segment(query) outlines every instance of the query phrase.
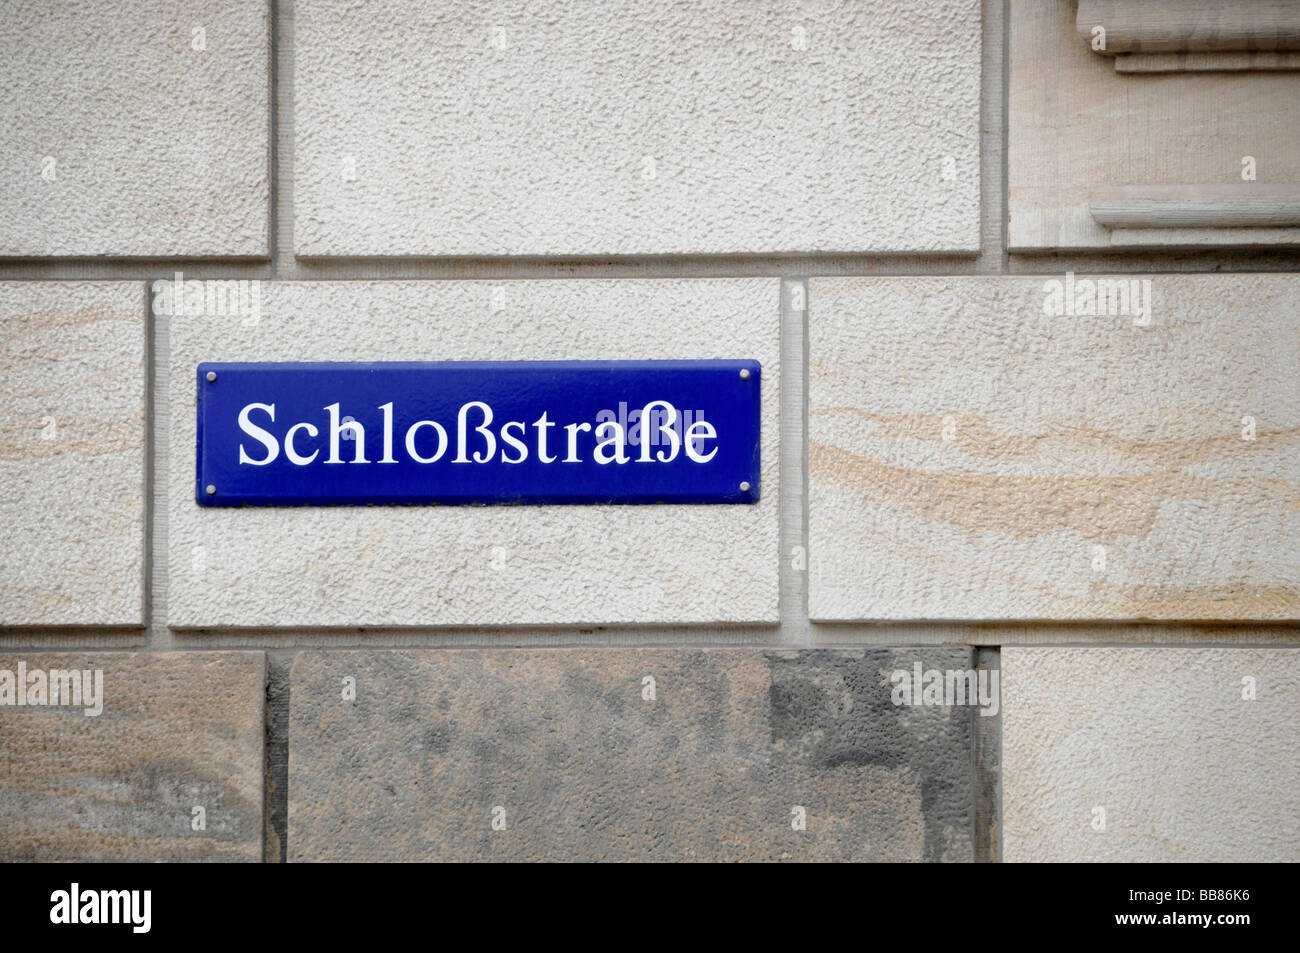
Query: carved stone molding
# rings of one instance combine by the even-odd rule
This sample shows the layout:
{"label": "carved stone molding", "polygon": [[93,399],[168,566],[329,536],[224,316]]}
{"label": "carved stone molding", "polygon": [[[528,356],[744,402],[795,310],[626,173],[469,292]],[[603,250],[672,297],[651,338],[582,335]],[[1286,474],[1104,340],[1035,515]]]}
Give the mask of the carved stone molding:
{"label": "carved stone molding", "polygon": [[1183,228],[1300,227],[1300,186],[1262,183],[1209,183],[1173,185],[1129,185],[1108,188],[1099,193],[1090,203],[1091,214],[1098,223],[1108,228]]}
{"label": "carved stone molding", "polygon": [[[1300,57],[1300,0],[1009,0],[1007,244],[1011,252],[1300,247],[1300,69],[1282,70],[1288,61]],[[1093,49],[1092,27],[1105,31],[1104,49]]]}
{"label": "carved stone molding", "polygon": [[1300,3],[1284,0],[1079,0],[1076,22],[1077,31],[1094,52],[1113,58],[1116,72],[1131,73],[1189,71],[1300,70]]}

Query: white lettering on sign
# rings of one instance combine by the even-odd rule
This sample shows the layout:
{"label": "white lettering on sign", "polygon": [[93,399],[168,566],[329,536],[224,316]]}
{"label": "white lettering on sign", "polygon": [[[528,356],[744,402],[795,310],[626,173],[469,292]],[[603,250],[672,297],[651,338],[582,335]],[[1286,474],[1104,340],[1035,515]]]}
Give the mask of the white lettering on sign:
{"label": "white lettering on sign", "polygon": [[[393,402],[381,404],[379,425],[368,434],[364,425],[344,413],[338,402],[322,407],[321,427],[309,421],[293,422],[279,436],[268,427],[276,423],[276,404],[255,402],[245,405],[238,414],[238,428],[252,440],[238,444],[239,464],[264,467],[278,459],[281,453],[295,466],[307,466],[318,460],[322,448],[328,453],[322,464],[389,464],[398,462],[394,454],[402,447],[410,460],[420,464],[438,463],[454,447],[451,464],[522,463],[533,453],[541,463],[581,463],[588,451],[597,464],[670,463],[682,456],[696,464],[708,464],[717,453],[718,429],[700,418],[682,428],[683,415],[670,401],[654,400],[639,411],[647,438],[629,440],[627,429],[616,420],[582,421],[560,424],[561,434],[551,432],[558,426],[545,412],[532,423],[510,420],[498,423],[491,405],[478,400],[461,404],[451,431],[436,420],[419,420],[409,425],[399,439],[395,439]],[[628,453],[628,443],[639,444],[636,453]],[[553,450],[568,451],[560,458]],[[560,446],[548,442],[553,435]],[[351,442],[345,450],[340,441]]]}

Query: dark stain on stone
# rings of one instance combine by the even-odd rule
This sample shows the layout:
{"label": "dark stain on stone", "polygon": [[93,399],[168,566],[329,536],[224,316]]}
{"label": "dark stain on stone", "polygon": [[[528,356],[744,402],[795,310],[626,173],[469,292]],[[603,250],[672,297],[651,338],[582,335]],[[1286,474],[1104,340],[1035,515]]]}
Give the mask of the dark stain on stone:
{"label": "dark stain on stone", "polygon": [[856,650],[824,650],[764,653],[770,670],[770,732],[773,773],[815,774],[845,766],[875,765],[888,769],[906,768],[919,780],[922,814],[925,824],[924,860],[943,860],[950,846],[950,829],[969,830],[973,800],[970,764],[970,707],[901,707],[893,704],[888,673],[900,669],[911,671],[916,660],[926,669],[973,669],[972,652],[964,648],[891,649]]}
{"label": "dark stain on stone", "polygon": [[454,728],[448,723],[428,727],[424,732],[421,738],[421,745],[424,750],[431,753],[441,755],[445,754],[449,751]]}

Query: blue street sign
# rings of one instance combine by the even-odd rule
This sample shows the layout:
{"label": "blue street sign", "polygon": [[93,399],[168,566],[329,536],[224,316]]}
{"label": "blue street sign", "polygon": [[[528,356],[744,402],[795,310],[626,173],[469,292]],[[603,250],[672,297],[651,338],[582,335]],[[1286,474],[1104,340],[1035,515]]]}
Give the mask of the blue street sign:
{"label": "blue street sign", "polygon": [[197,503],[206,506],[354,505],[367,504],[751,503],[759,499],[760,439],[760,364],[751,360],[701,361],[438,362],[422,363],[203,363],[197,367]]}

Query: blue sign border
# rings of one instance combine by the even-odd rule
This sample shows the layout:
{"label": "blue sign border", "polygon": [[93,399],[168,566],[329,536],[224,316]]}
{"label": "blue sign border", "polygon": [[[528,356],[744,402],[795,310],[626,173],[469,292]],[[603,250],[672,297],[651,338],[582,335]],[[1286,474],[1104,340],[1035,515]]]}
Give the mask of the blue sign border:
{"label": "blue sign border", "polygon": [[[756,503],[760,497],[761,365],[755,360],[707,360],[703,361],[602,361],[202,363],[197,368],[196,502],[205,507],[278,506]],[[350,466],[337,471],[287,466],[279,459],[265,470],[241,466],[233,453],[241,438],[260,453],[260,444],[237,433],[232,407],[268,396],[299,409],[310,402],[319,416],[322,404],[340,400],[374,401],[378,384],[414,374],[431,377],[424,398],[446,410],[449,388],[461,387],[456,400],[477,400],[492,395],[507,406],[494,423],[498,426],[512,415],[511,401],[527,402],[534,416],[543,409],[587,415],[592,405],[618,406],[617,397],[639,394],[674,401],[683,410],[709,409],[705,419],[719,430],[717,465],[693,463],[680,454],[670,463],[632,461],[624,464],[564,463],[517,468],[501,462],[470,465],[465,470],[429,472],[413,461],[403,470],[371,461],[364,472],[373,476],[371,483],[359,482]],[[389,396],[413,404],[419,416],[421,396],[398,389]],[[222,458],[205,459],[214,432],[221,433]],[[210,423],[204,418],[209,408],[220,414]],[[349,476],[346,489],[339,488],[341,475]],[[282,428],[290,422],[283,413],[277,425]],[[530,471],[535,485],[526,486]]]}

